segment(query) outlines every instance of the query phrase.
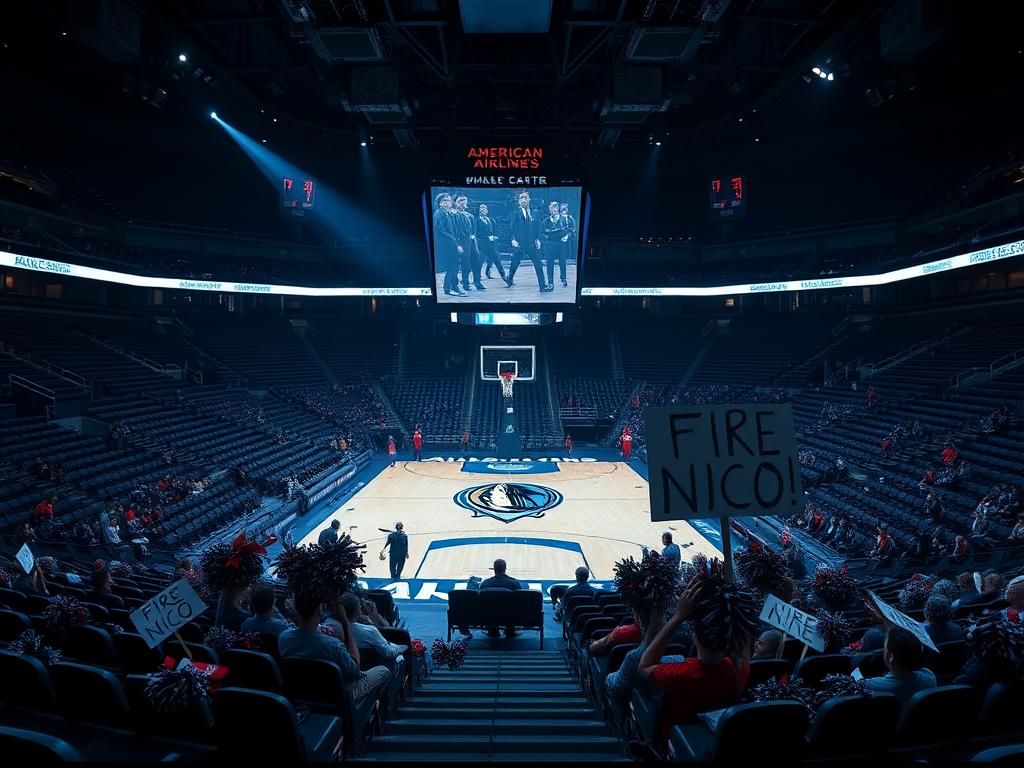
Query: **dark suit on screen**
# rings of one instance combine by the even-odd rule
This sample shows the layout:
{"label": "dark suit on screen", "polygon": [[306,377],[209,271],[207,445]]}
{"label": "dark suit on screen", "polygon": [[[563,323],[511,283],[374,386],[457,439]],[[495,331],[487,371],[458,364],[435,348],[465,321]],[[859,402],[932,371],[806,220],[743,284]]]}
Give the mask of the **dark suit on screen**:
{"label": "dark suit on screen", "polygon": [[[505,279],[505,273],[494,243],[489,238],[496,235],[495,219],[489,217],[483,217],[477,216],[476,224],[477,243],[481,253],[480,262],[481,267],[489,273],[492,264],[497,267],[498,272],[502,279]],[[479,270],[476,277],[479,279]]]}
{"label": "dark suit on screen", "polygon": [[458,242],[454,215],[438,207],[433,214],[433,224],[435,244],[435,251],[438,271],[445,272],[443,290],[447,292],[456,290],[458,283],[457,279],[458,255],[456,248]]}
{"label": "dark suit on screen", "polygon": [[542,249],[547,267],[547,284],[552,285],[554,281],[553,275],[555,262],[559,262],[561,279],[565,281],[565,252],[562,238],[569,233],[564,219],[559,214],[553,218],[549,215],[543,218],[541,222],[541,235]]}
{"label": "dark suit on screen", "polygon": [[458,244],[463,247],[463,253],[461,259],[462,286],[464,290],[469,291],[471,276],[476,286],[480,285],[479,263],[480,264],[478,245],[475,239],[476,229],[475,217],[467,211],[454,210],[454,214],[458,236]]}
{"label": "dark suit on screen", "polygon": [[536,248],[536,242],[539,238],[539,228],[537,218],[532,211],[527,210],[524,215],[524,209],[517,207],[510,217],[510,239],[518,242],[518,247],[513,246],[513,254],[508,274],[508,283],[511,284],[522,260],[527,259],[532,261],[535,271],[539,287],[543,289],[546,285],[542,265],[542,252]]}

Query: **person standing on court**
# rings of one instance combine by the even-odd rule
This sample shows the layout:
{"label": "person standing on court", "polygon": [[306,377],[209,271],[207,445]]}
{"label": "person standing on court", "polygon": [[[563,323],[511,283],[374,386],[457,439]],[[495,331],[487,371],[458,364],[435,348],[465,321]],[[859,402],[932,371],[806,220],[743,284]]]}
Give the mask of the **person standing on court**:
{"label": "person standing on court", "polygon": [[421,461],[422,451],[422,435],[419,429],[416,429],[413,435],[414,461]]}
{"label": "person standing on court", "polygon": [[573,440],[570,434],[566,434],[564,442],[564,448],[568,457],[572,457]]}
{"label": "person standing on court", "polygon": [[623,458],[627,463],[630,459],[633,439],[630,426],[626,426],[623,431],[621,438],[622,450]]}
{"label": "person standing on court", "polygon": [[393,436],[389,435],[388,439],[387,450],[388,455],[390,459],[390,467],[394,467],[396,462],[397,448]]}
{"label": "person standing on court", "polygon": [[662,536],[662,541],[663,547],[661,556],[673,562],[677,569],[681,564],[681,551],[678,545],[673,542],[673,537],[671,533],[666,531]]}
{"label": "person standing on court", "polygon": [[468,454],[470,443],[470,434],[468,430],[465,430],[462,436],[461,445],[464,459],[468,459]]}
{"label": "person standing on court", "polygon": [[321,531],[318,537],[318,544],[321,546],[325,546],[329,544],[336,544],[338,541],[338,532],[340,528],[340,521],[335,519],[330,522],[330,527]]}
{"label": "person standing on court", "polygon": [[392,579],[396,580],[400,579],[405,562],[409,558],[408,539],[402,522],[397,522],[395,526],[396,530],[388,535],[384,547],[381,552],[381,556],[390,548],[389,558],[390,574]]}

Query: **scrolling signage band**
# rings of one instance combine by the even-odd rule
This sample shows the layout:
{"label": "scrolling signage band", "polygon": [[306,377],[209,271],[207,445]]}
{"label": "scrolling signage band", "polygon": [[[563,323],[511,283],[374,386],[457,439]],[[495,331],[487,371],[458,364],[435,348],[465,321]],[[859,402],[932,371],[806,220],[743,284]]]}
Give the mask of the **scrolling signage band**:
{"label": "scrolling signage band", "polygon": [[701,518],[793,514],[803,507],[804,501],[797,459],[791,406],[787,404],[739,404],[735,405],[654,407],[645,410],[651,502],[651,521]]}

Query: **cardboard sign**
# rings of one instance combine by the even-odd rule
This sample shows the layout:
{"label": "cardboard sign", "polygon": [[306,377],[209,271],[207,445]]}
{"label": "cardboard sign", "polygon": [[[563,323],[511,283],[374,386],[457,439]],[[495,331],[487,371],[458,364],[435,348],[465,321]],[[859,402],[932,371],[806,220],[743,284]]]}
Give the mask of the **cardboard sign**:
{"label": "cardboard sign", "polygon": [[925,625],[916,621],[883,601],[875,594],[870,591],[868,593],[886,619],[894,625],[905,629],[915,635],[923,645],[938,653],[938,649],[927,633]]}
{"label": "cardboard sign", "polygon": [[130,614],[130,619],[148,646],[152,648],[203,612],[207,607],[185,579],[181,579],[153,597]]}
{"label": "cardboard sign", "polygon": [[17,553],[16,558],[26,574],[31,572],[35,562],[34,556],[26,542]]}
{"label": "cardboard sign", "polygon": [[773,627],[802,642],[819,652],[825,652],[826,643],[818,631],[818,621],[816,617],[798,609],[769,593],[759,618]]}
{"label": "cardboard sign", "polygon": [[790,404],[772,404],[652,407],[645,410],[652,522],[697,518],[772,515],[790,516],[803,508],[804,503]]}

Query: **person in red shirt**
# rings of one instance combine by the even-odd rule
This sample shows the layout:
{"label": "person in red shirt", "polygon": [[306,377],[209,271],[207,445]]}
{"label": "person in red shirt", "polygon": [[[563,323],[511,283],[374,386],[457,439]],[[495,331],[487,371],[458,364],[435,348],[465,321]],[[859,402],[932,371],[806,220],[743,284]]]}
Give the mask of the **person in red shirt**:
{"label": "person in red shirt", "polygon": [[954,464],[959,456],[959,453],[956,447],[952,445],[947,445],[942,452],[942,460],[945,465],[950,465]]}
{"label": "person in red shirt", "polygon": [[590,643],[589,652],[595,656],[607,656],[615,645],[640,643],[643,636],[643,631],[639,622],[634,619],[632,623],[620,625],[603,637]]}
{"label": "person in red shirt", "polygon": [[420,431],[417,428],[414,432],[412,440],[414,451],[414,461],[421,461],[423,439]]}
{"label": "person in red shirt", "polygon": [[35,508],[35,515],[38,520],[52,521],[54,516],[54,505],[57,499],[53,496],[41,500]]}
{"label": "person in red shirt", "polygon": [[[698,714],[729,706],[737,701],[747,682],[752,644],[757,632],[757,614],[750,596],[724,580],[720,570],[709,574],[697,574],[680,595],[675,613],[654,637],[647,637],[647,646],[640,660],[641,674],[665,693],[665,706],[658,725],[658,748],[664,748],[672,725],[692,723]],[[688,619],[692,621],[693,635],[696,656],[680,662],[661,663],[661,659],[678,628]],[[653,634],[656,625],[652,623],[647,635]]]}
{"label": "person in red shirt", "polygon": [[388,455],[390,459],[390,466],[394,468],[396,461],[397,448],[393,436],[389,435],[388,439],[387,450]]}
{"label": "person in red shirt", "polygon": [[573,442],[572,435],[566,434],[564,442],[564,448],[568,457],[572,457]]}
{"label": "person in red shirt", "polygon": [[633,440],[630,427],[627,426],[623,431],[621,438],[623,459],[627,462],[629,461],[632,448],[632,442]]}

